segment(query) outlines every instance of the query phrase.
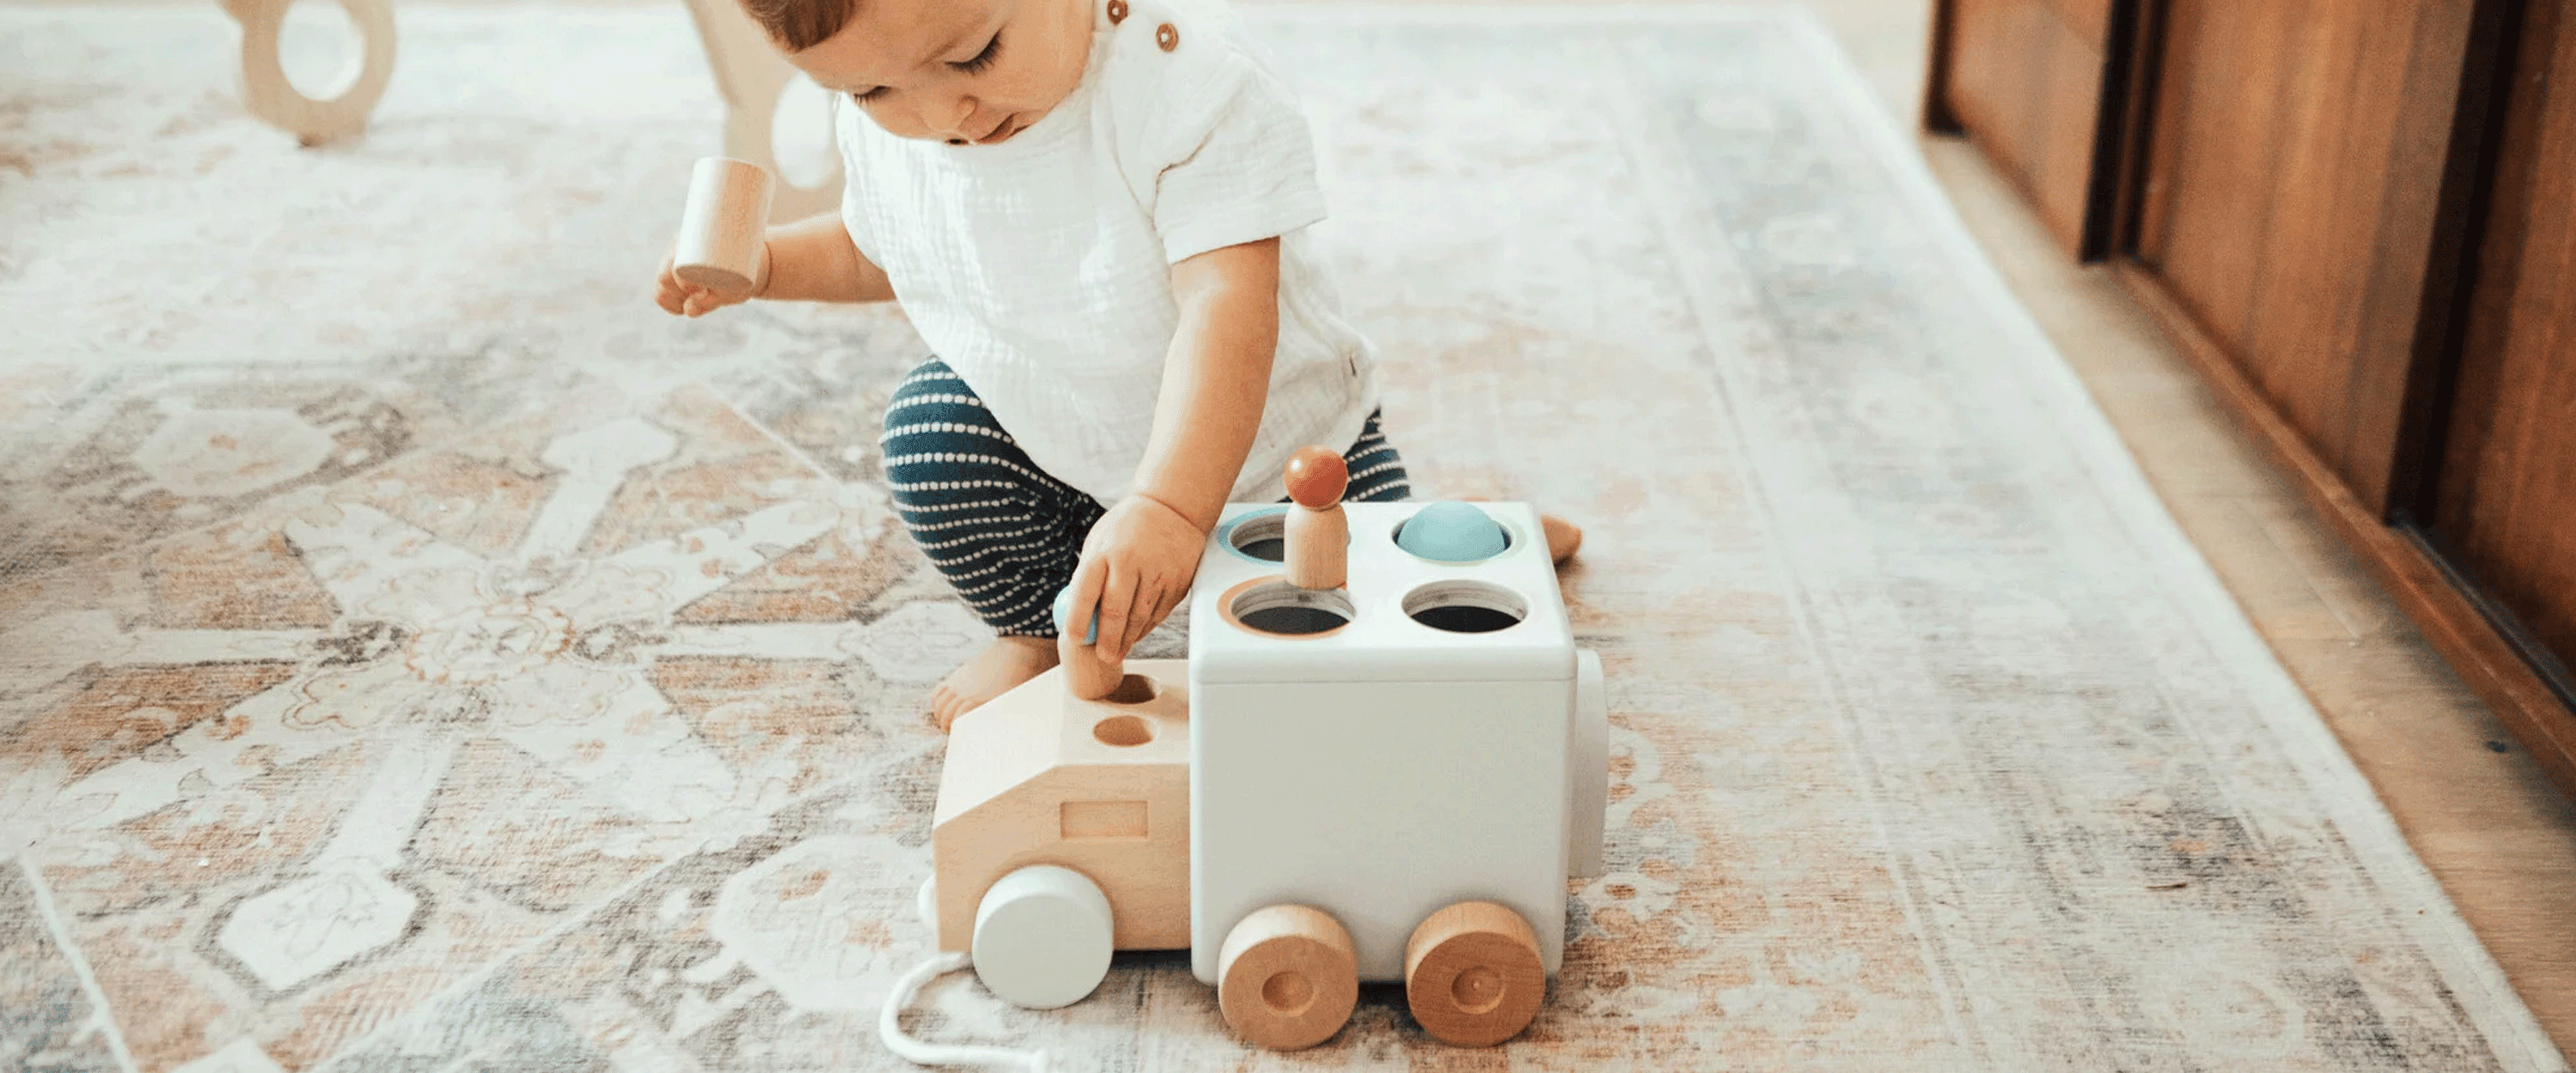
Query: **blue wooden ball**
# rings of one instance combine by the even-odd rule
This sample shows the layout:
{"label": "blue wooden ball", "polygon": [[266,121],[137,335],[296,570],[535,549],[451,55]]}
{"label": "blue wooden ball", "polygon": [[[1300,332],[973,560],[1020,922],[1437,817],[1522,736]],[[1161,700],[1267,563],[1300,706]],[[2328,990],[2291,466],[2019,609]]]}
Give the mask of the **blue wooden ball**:
{"label": "blue wooden ball", "polygon": [[[1069,584],[1059,592],[1052,605],[1052,616],[1056,627],[1060,633],[1065,631],[1073,592],[1072,588]],[[1087,646],[1096,644],[1098,637],[1098,614],[1096,608],[1087,633],[1082,643]]]}
{"label": "blue wooden ball", "polygon": [[1492,558],[1508,548],[1508,538],[1502,527],[1483,511],[1468,503],[1455,501],[1442,501],[1429,504],[1402,525],[1397,538],[1398,547],[1420,558],[1441,562],[1473,562]]}

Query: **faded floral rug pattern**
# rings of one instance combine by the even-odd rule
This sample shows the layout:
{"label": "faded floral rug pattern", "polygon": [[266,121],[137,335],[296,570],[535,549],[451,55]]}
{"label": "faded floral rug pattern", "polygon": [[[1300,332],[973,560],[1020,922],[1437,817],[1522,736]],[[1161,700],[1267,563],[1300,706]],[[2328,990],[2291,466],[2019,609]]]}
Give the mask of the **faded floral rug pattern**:
{"label": "faded floral rug pattern", "polygon": [[[0,10],[0,864],[0,1070],[898,1069],[874,1037],[876,1004],[929,943],[912,910],[944,741],[922,717],[926,687],[983,638],[893,522],[875,467],[875,409],[921,347],[888,311],[772,308],[675,323],[641,299],[695,156],[712,151],[716,99],[681,8],[402,7],[402,66],[366,138],[311,152],[243,117],[230,94],[231,23],[203,6]],[[1261,15],[1318,119],[1348,304],[1388,358],[1388,425],[1427,490],[1536,500],[1590,523],[1593,541],[1564,583],[1581,631],[1608,663],[1615,738],[1608,874],[1579,887],[1565,972],[1532,1030],[1497,1052],[1433,1044],[1381,988],[1331,1043],[1289,1058],[1241,1050],[1180,957],[1124,956],[1093,999],[1051,1014],[1003,1008],[965,976],[935,984],[907,1025],[931,1039],[1049,1047],[1067,1068],[2550,1069],[2562,1064],[2337,750],[1812,24],[1776,13],[1354,11]]]}

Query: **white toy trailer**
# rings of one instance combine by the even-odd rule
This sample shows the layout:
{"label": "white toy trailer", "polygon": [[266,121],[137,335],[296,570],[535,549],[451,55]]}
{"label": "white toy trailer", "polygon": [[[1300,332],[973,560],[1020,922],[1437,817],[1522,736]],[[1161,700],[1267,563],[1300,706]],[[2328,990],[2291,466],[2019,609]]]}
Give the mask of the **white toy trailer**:
{"label": "white toy trailer", "polygon": [[935,874],[923,897],[943,951],[965,952],[991,992],[1025,1008],[1055,1008],[1086,997],[1105,975],[1113,949],[1187,949],[1233,1030],[1253,1045],[1292,1050],[1330,1039],[1352,1014],[1358,983],[1404,981],[1411,1014],[1435,1037],[1463,1047],[1494,1044],[1518,1034],[1533,1018],[1564,948],[1567,879],[1598,872],[1607,786],[1606,707],[1597,657],[1574,644],[1537,513],[1524,503],[1473,503],[1508,539],[1500,553],[1471,562],[1430,561],[1402,549],[1396,536],[1425,503],[1343,503],[1340,457],[1311,447],[1298,462],[1331,470],[1304,483],[1291,464],[1298,506],[1230,505],[1203,555],[1191,597],[1190,659],[1102,666],[1068,629],[1062,666],[961,717],[953,728],[933,826]]}

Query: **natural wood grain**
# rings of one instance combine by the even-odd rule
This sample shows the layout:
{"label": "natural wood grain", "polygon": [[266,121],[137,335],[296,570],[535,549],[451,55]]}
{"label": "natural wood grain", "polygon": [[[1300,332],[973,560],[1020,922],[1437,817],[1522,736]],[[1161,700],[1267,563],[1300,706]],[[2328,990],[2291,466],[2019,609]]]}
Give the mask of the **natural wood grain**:
{"label": "natural wood grain", "polygon": [[2268,133],[2276,127],[2284,65],[2277,43],[2286,38],[2291,17],[2285,5],[2228,3],[2221,0],[2172,0],[2162,31],[2162,61],[2157,73],[2147,171],[2135,184],[2143,189],[2135,257],[2175,281],[2174,291],[2216,342],[2230,353],[2242,353],[2248,341],[2252,297],[2263,265],[2259,243],[2273,208],[2269,181],[2283,147]]}
{"label": "natural wood grain", "polygon": [[2523,0],[2470,0],[2466,19],[2416,32],[2405,86],[2447,86],[2452,93],[2406,92],[2401,97],[2389,173],[2407,179],[2388,184],[2392,201],[2406,206],[2402,213],[2384,214],[2383,250],[2424,251],[2420,273],[2409,256],[2379,256],[2361,304],[2365,312],[2351,375],[2350,458],[2343,468],[2351,484],[2384,519],[2419,512],[2438,449],[2445,391],[2465,330],[2484,218],[2491,191],[2494,149],[2505,123],[2506,82]]}
{"label": "natural wood grain", "polygon": [[2100,49],[2106,42],[2115,5],[2113,0],[2048,0],[2049,5],[2059,21],[2075,38]]}
{"label": "natural wood grain", "polygon": [[1311,445],[1300,449],[1287,464],[1283,479],[1293,503],[1288,510],[1283,527],[1283,570],[1290,584],[1307,589],[1336,589],[1346,584],[1349,540],[1348,517],[1338,506],[1348,484],[1347,464],[1340,454],[1327,446]]}
{"label": "natural wood grain", "polygon": [[766,231],[773,186],[768,172],[751,162],[719,157],[705,157],[695,164],[673,255],[673,275],[690,284],[727,293],[752,294],[765,280]]}
{"label": "natural wood grain", "polygon": [[[2291,424],[2334,466],[2348,447],[2342,426],[2349,421],[2351,367],[2368,281],[2380,257],[2377,203],[2407,176],[2392,175],[2387,155],[2394,129],[2383,109],[2392,70],[2401,76],[2414,5],[2374,5],[2337,17],[2294,20],[2282,41],[2264,43],[2284,54],[2274,125],[2230,133],[2277,142],[2280,150],[2266,182],[2269,209],[2255,238],[2257,258],[2238,363]],[[2177,291],[2195,282],[2176,276]]]}
{"label": "natural wood grain", "polygon": [[1220,952],[1218,967],[1219,1007],[1229,1026],[1247,1043],[1275,1050],[1298,1050],[1324,1042],[1340,1030],[1355,1009],[1358,987],[1355,950],[1349,932],[1329,914],[1305,905],[1276,905],[1257,910],[1230,929]]}
{"label": "natural wood grain", "polygon": [[1127,704],[1069,698],[1060,669],[1048,672],[962,716],[952,729],[933,816],[936,925],[940,950],[968,950],[978,906],[992,883],[1027,865],[1052,864],[1072,868],[1098,884],[1112,905],[1115,949],[1186,949],[1189,944],[1189,708],[1185,660],[1137,660],[1130,665],[1154,687],[1115,691]]}
{"label": "natural wood grain", "polygon": [[781,178],[768,206],[772,222],[787,222],[837,210],[844,185],[839,154],[828,154],[824,172],[812,186],[797,186],[779,166],[774,141],[774,122],[782,95],[800,75],[777,52],[737,0],[682,0],[697,29],[717,89],[726,106],[723,142],[725,155],[758,163]]}
{"label": "natural wood grain", "polygon": [[260,119],[298,136],[299,143],[308,147],[356,135],[365,129],[372,111],[388,85],[397,55],[396,26],[388,0],[338,0],[359,40],[355,76],[324,99],[311,98],[291,84],[281,64],[280,37],[291,0],[222,0],[222,7],[241,24],[240,79],[244,106]]}
{"label": "natural wood grain", "polygon": [[1511,909],[1492,902],[1470,901],[1444,907],[1422,922],[1407,941],[1404,963],[1408,1006],[1415,1019],[1434,1037],[1456,1046],[1479,1047],[1499,1043],[1519,1033],[1535,1015],[1547,988],[1536,937],[1530,925]]}
{"label": "natural wood grain", "polygon": [[2521,38],[2525,47],[2508,110],[2511,120],[2500,151],[2497,185],[2443,459],[2435,475],[2434,531],[2470,580],[2509,611],[2562,668],[2576,662],[2576,419],[2576,360],[2570,360],[2569,343],[2576,340],[2576,90],[2565,83],[2576,71],[2576,23],[2568,19],[2568,0],[2532,0]]}
{"label": "natural wood grain", "polygon": [[2074,256],[2083,253],[2096,164],[2095,143],[2101,125],[2104,55],[2102,34],[2108,20],[2108,0],[1947,0],[1940,8],[1946,52],[1932,61],[1941,74],[1942,99],[1934,114],[1951,117],[2014,178],[2038,207],[2061,247]]}
{"label": "natural wood grain", "polygon": [[2576,794],[2576,727],[2541,680],[2419,547],[2379,520],[2310,449],[2298,430],[2289,425],[2249,378],[2166,289],[2159,274],[2125,263],[2115,268],[2133,299],[2161,324],[2162,329],[2248,433],[2382,582],[2464,680],[2530,748],[2535,759],[2568,793]]}
{"label": "natural wood grain", "polygon": [[1074,700],[1097,701],[1109,697],[1127,679],[1123,661],[1109,659],[1101,654],[1104,650],[1100,645],[1085,645],[1073,630],[1063,630],[1057,639],[1059,665],[1065,690]]}
{"label": "natural wood grain", "polygon": [[2133,251],[2315,454],[2376,514],[2385,514],[2406,451],[2400,435],[2429,382],[2420,375],[2445,341],[2437,321],[2454,289],[2463,247],[2443,240],[2442,225],[2459,217],[2475,175],[2455,164],[2476,146],[2457,123],[2478,37],[2481,0],[2447,0],[2405,5],[2247,5],[2218,0],[2174,0],[2162,29],[2148,157],[2131,165],[2140,218]]}
{"label": "natural wood grain", "polygon": [[[2576,951],[2565,939],[2575,932],[2576,806],[2403,615],[2391,595],[2239,428],[2216,397],[2110,271],[2068,262],[2026,203],[1973,145],[1932,138],[1923,145],[1927,161],[1978,241],[2089,388],[2154,485],[2332,728],[2453,901],[2562,1051],[2576,1055]],[[2252,613],[2266,594],[2239,586],[2245,578],[2278,593],[2293,571],[2350,619],[2354,639],[2279,636],[2269,626],[2281,616]],[[2253,513],[2273,540],[2202,541],[2211,512]],[[1847,11],[1837,27],[1846,38],[1874,32],[1870,21]],[[1880,43],[1862,53],[1912,61],[1906,49]],[[1904,101],[1891,97],[1889,115],[1901,122]]]}
{"label": "natural wood grain", "polygon": [[2355,633],[2322,595],[2298,561],[2285,552],[2242,497],[2213,497],[2193,510],[2175,510],[2176,518],[2194,545],[2201,549],[2249,618],[2267,638],[2350,641]]}

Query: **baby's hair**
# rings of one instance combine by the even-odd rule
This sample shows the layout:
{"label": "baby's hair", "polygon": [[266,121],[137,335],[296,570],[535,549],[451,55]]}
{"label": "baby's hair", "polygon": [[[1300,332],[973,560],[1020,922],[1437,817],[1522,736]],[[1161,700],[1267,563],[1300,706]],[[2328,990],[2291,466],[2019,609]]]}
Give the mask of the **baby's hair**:
{"label": "baby's hair", "polygon": [[814,46],[836,34],[854,17],[859,0],[741,0],[745,10],[775,42],[789,52],[797,52]]}

